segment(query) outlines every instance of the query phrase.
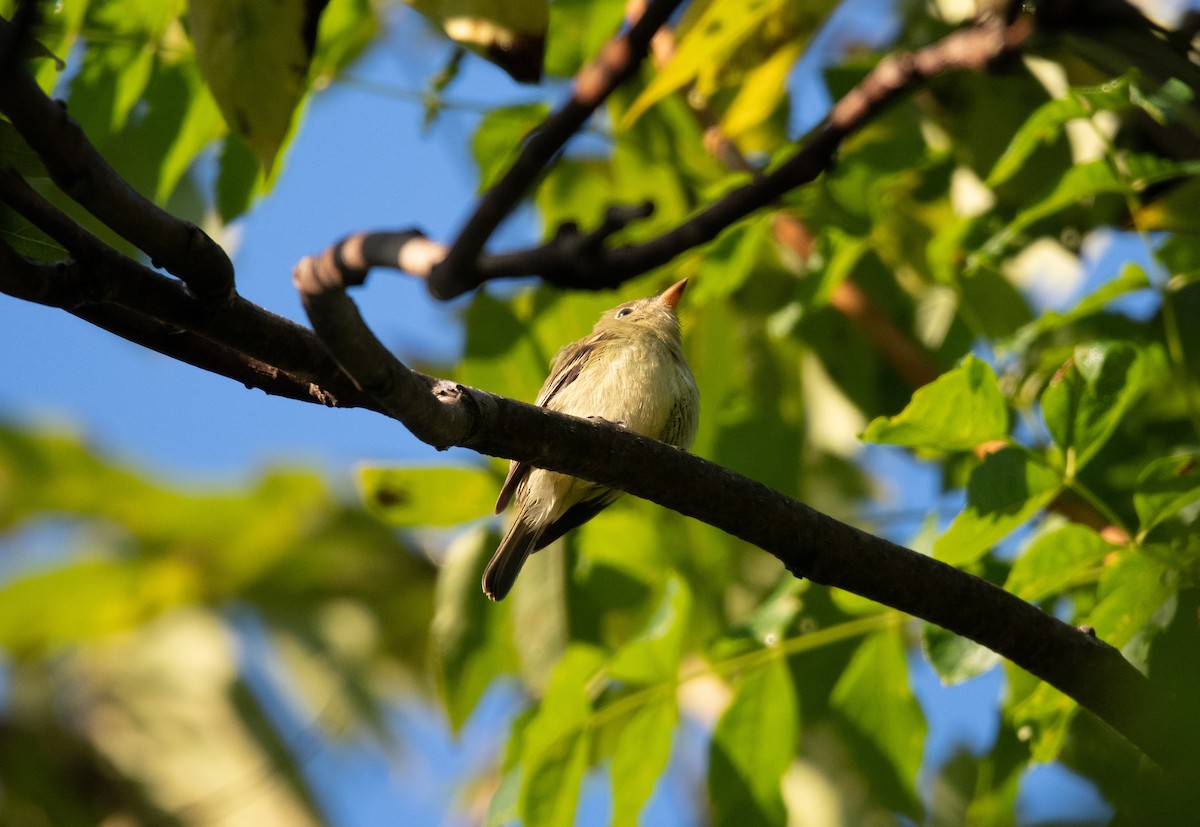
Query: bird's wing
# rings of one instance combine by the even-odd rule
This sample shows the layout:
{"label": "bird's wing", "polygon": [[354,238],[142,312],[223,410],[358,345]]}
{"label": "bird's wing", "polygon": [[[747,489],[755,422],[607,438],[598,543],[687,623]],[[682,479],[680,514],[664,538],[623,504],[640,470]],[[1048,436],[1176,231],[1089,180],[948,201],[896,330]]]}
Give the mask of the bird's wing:
{"label": "bird's wing", "polygon": [[621,492],[613,489],[603,489],[600,496],[593,499],[581,501],[567,510],[559,519],[548,525],[535,542],[532,551],[540,550],[561,537],[566,533],[588,521],[603,509],[610,505],[621,496]]}
{"label": "bird's wing", "polygon": [[[563,389],[577,379],[589,359],[601,342],[608,338],[602,334],[588,337],[561,349],[555,357],[550,374],[542,387],[534,404],[543,407],[550,407],[550,403]],[[517,488],[532,468],[528,463],[515,461],[510,464],[508,473],[500,491],[495,508],[495,513],[500,513],[507,507]]]}

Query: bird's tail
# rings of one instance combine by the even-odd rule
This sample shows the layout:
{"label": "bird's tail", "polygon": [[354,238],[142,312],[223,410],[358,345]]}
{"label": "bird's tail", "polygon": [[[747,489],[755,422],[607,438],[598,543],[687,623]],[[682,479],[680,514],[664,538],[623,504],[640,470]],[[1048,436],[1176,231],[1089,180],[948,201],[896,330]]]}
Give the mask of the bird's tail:
{"label": "bird's tail", "polygon": [[526,522],[519,513],[487,566],[482,579],[482,587],[487,597],[495,601],[502,600],[511,589],[521,569],[542,533],[542,529]]}

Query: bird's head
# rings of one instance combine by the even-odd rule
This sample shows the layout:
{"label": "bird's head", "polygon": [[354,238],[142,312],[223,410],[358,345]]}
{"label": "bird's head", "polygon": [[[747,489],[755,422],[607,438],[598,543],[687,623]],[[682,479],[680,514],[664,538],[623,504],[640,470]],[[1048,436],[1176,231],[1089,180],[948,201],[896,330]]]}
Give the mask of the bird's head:
{"label": "bird's head", "polygon": [[684,278],[658,295],[624,303],[604,313],[593,329],[595,333],[606,333],[618,336],[652,333],[666,340],[676,342],[680,341],[680,329],[676,309],[686,287],[688,279]]}

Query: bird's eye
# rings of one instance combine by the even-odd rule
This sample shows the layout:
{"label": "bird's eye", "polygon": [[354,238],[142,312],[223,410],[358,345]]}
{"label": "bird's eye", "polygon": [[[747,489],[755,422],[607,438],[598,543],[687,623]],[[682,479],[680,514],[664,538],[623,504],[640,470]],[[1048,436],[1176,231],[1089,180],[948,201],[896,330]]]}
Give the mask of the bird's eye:
{"label": "bird's eye", "polygon": [[616,318],[620,319],[632,313],[632,308],[621,308],[616,314]]}

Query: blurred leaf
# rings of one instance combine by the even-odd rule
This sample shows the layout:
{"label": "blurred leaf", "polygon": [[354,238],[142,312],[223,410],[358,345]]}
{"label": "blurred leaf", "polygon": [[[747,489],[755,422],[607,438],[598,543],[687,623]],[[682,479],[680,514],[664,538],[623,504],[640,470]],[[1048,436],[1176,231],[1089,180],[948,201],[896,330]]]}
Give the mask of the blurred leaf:
{"label": "blurred leaf", "polygon": [[669,575],[659,602],[642,631],[614,654],[606,669],[609,676],[617,680],[634,684],[652,684],[670,681],[677,675],[682,655],[691,601],[691,596],[684,581],[675,575]]}
{"label": "blurred leaf", "polygon": [[737,684],[733,700],[717,722],[710,748],[708,786],[714,824],[744,826],[781,824],[785,815],[781,790],[781,777],[793,758],[800,733],[797,700],[790,676],[783,659],[772,657],[745,674]]}
{"label": "blurred leaf", "polygon": [[859,646],[834,687],[830,702],[861,735],[876,747],[888,761],[895,777],[905,789],[912,803],[920,801],[916,786],[927,727],[922,712],[909,686],[908,671],[902,634],[898,628],[889,628],[871,634]]}
{"label": "blurred leaf", "polygon": [[1040,534],[1017,558],[1004,585],[1006,590],[1029,602],[1039,602],[1095,578],[1104,559],[1115,548],[1091,529],[1079,524],[1067,524]]}
{"label": "blurred leaf", "polygon": [[182,62],[164,71],[148,91],[147,100],[151,106],[170,107],[178,111],[176,124],[163,130],[173,135],[173,140],[167,146],[157,178],[157,185],[154,195],[156,202],[165,203],[198,154],[210,144],[226,134],[227,129],[214,100],[204,85],[195,65],[190,62]]}
{"label": "blurred leaf", "polygon": [[490,188],[509,168],[518,155],[530,132],[544,120],[549,110],[545,104],[537,103],[510,106],[493,109],[483,118],[472,139],[472,151],[479,173],[477,191],[483,192]]}
{"label": "blurred leaf", "polygon": [[229,223],[247,211],[254,197],[265,190],[265,175],[257,164],[252,151],[243,139],[234,134],[228,134],[225,139],[219,159],[219,168],[216,186],[216,205],[222,221]]}
{"label": "blurred leaf", "polygon": [[43,656],[63,648],[132,628],[168,610],[194,601],[198,591],[198,573],[186,563],[172,560],[97,560],[82,561],[22,577],[0,587],[0,647],[19,657]]}
{"label": "blurred leaf", "polygon": [[951,565],[962,566],[979,559],[997,542],[1031,518],[1049,503],[1061,490],[1061,483],[1057,475],[1035,460],[1021,448],[1009,447],[990,455],[972,471],[967,488],[967,505],[934,544],[934,557]]}
{"label": "blurred leaf", "polygon": [[1036,222],[1098,196],[1108,194],[1123,194],[1130,191],[1130,185],[1114,171],[1108,160],[1097,160],[1070,167],[1054,184],[1047,195],[1024,206],[1002,231],[1005,237],[1012,238],[1023,232]]}
{"label": "blurred leaf", "polygon": [[786,41],[763,59],[761,63],[748,72],[733,101],[723,114],[720,125],[725,135],[731,140],[739,143],[743,151],[752,151],[760,148],[747,146],[745,139],[748,134],[770,118],[787,98],[787,80],[802,52],[803,43],[793,40]]}
{"label": "blurred leaf", "polygon": [[481,468],[435,466],[424,468],[384,467],[359,465],[357,477],[361,497],[372,513],[393,526],[410,528],[459,525],[492,514],[498,487],[496,477]]}
{"label": "blurred leaf", "polygon": [[871,422],[862,436],[863,441],[953,451],[969,450],[985,442],[1006,439],[1008,429],[1007,407],[994,372],[988,364],[968,355],[960,366],[944,374],[932,383],[916,391],[909,405],[895,417],[879,417]]}
{"label": "blurred leaf", "polygon": [[597,56],[604,43],[618,33],[624,18],[625,0],[556,0],[549,5],[549,33],[545,58],[545,73],[554,77],[572,77],[585,65]]}
{"label": "blurred leaf", "polygon": [[405,0],[443,29],[450,38],[476,52],[501,68],[519,82],[536,83],[541,77],[549,15],[547,0]]}
{"label": "blurred leaf", "polygon": [[1067,452],[1068,475],[1077,474],[1103,446],[1142,391],[1145,373],[1138,350],[1127,342],[1101,342],[1077,347],[1070,361],[1051,382],[1041,399],[1043,415],[1048,429],[1057,444]]}
{"label": "blurred leaf", "polygon": [[262,169],[270,176],[274,172],[276,159],[291,129],[293,116],[305,92],[319,13],[324,4],[313,4],[298,0],[189,0],[189,22],[197,63],[229,127],[249,144]]}
{"label": "blurred leaf", "polygon": [[673,734],[678,718],[678,712],[673,695],[661,699],[655,698],[638,708],[622,730],[610,769],[613,800],[612,826],[617,827],[637,827],[639,815],[660,777],[665,771],[670,754]]}
{"label": "blurred leaf", "polygon": [[1133,500],[1140,524],[1139,536],[1143,536],[1160,523],[1178,514],[1181,510],[1200,502],[1200,454],[1193,453],[1160,458],[1149,464],[1138,477]]}
{"label": "blurred leaf", "polygon": [[1135,263],[1126,263],[1115,277],[1108,281],[1064,311],[1049,311],[1043,312],[1016,332],[1008,342],[1001,342],[1002,351],[1024,351],[1038,337],[1050,333],[1101,311],[1113,300],[1135,291],[1149,289],[1151,285],[1145,270]]}
{"label": "blurred leaf", "polygon": [[939,677],[943,685],[951,686],[976,677],[989,671],[1003,660],[998,654],[975,642],[930,623],[921,623],[922,647],[927,660]]}
{"label": "blurred leaf", "polygon": [[525,729],[521,762],[524,772],[521,785],[519,810],[527,827],[573,825],[582,776],[586,770],[591,733],[586,724],[592,708],[587,686],[604,662],[601,653],[589,647],[573,646],[566,651],[554,670],[540,705]]}
{"label": "blurred leaf", "polygon": [[1133,212],[1133,223],[1137,229],[1144,232],[1159,231],[1193,234],[1200,232],[1200,216],[1194,208],[1195,204],[1200,200],[1200,178],[1194,177],[1170,188]]}
{"label": "blurred leaf", "polygon": [[378,33],[379,27],[371,0],[330,0],[320,15],[315,50],[312,56],[312,72],[314,88],[320,89],[351,64],[367,47]]}
{"label": "blurred leaf", "polygon": [[990,187],[997,187],[1011,178],[1040,145],[1045,144],[1059,137],[1063,126],[1071,120],[1088,117],[1093,109],[1077,96],[1047,101],[1035,110],[1021,125],[1002,156],[998,159],[985,183]]}
{"label": "blurred leaf", "polygon": [[511,644],[511,623],[504,604],[497,606],[481,598],[480,578],[494,546],[495,536],[479,529],[457,539],[447,553],[442,565],[436,588],[436,608],[430,631],[435,658],[439,692],[453,730],[458,733],[487,689],[498,676],[515,672],[516,653]]}
{"label": "blurred leaf", "polygon": [[[528,330],[528,309],[519,317],[510,306],[481,289],[476,292],[467,311],[465,322],[467,337],[464,355],[457,378],[464,383],[492,392],[531,402],[536,398],[538,390],[548,373],[554,350],[548,353],[539,348]],[[573,338],[564,338],[559,347],[570,342]]]}

